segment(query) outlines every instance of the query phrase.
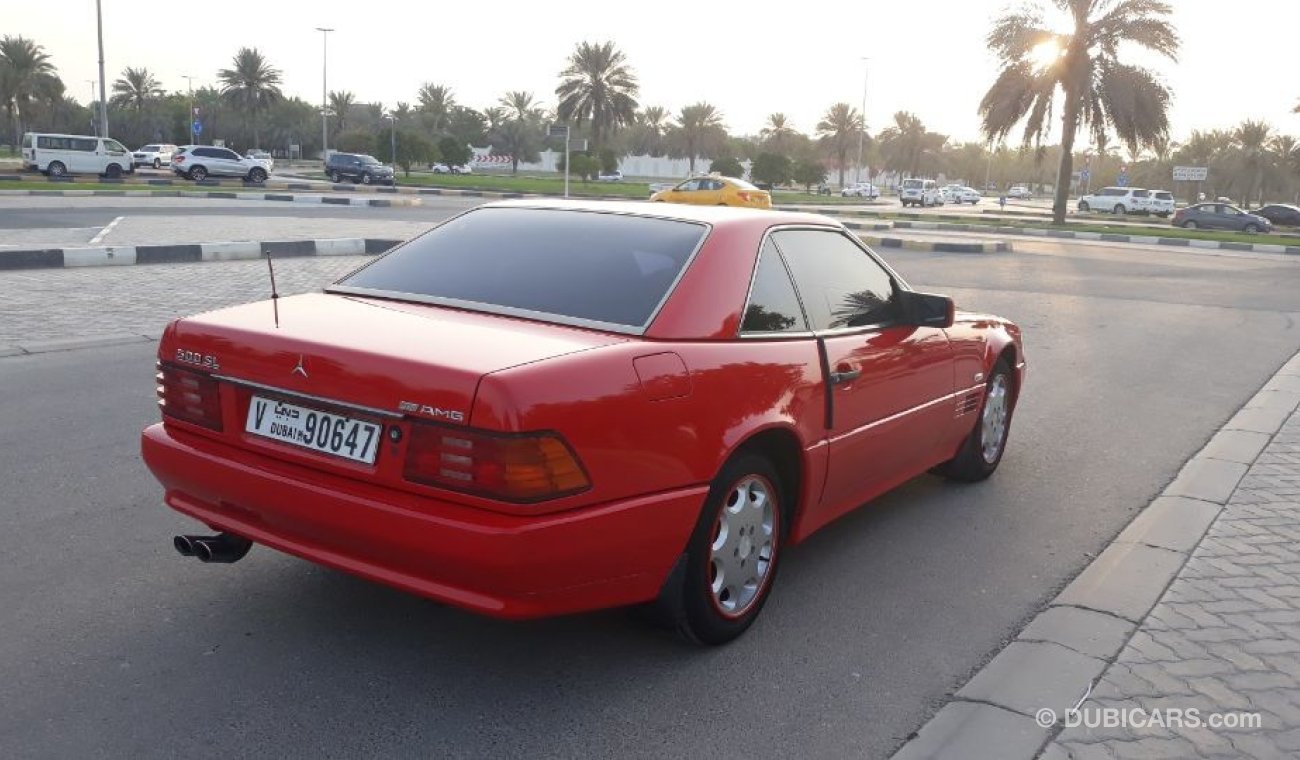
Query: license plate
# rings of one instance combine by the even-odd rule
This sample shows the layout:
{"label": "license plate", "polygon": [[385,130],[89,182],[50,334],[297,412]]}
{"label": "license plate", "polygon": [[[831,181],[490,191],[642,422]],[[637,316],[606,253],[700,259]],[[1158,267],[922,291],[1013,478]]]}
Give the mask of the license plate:
{"label": "license plate", "polygon": [[324,412],[274,399],[254,395],[251,400],[246,425],[247,432],[300,447],[373,465],[377,454],[381,430],[379,425],[336,414]]}

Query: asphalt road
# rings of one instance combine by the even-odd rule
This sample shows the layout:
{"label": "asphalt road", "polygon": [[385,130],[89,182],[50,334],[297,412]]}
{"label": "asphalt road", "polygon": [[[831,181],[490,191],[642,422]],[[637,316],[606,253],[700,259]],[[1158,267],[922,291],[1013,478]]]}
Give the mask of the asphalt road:
{"label": "asphalt road", "polygon": [[[519,625],[483,619],[262,549],[233,567],[204,565],[175,556],[169,537],[196,526],[160,505],[160,490],[138,459],[138,430],[155,419],[151,345],[0,358],[0,493],[4,526],[0,534],[0,757],[172,757],[183,754],[299,757],[884,757],[1097,553],[1234,411],[1300,346],[1300,262],[1171,253],[1088,250],[1043,241],[1012,255],[976,256],[894,253],[889,258],[916,287],[953,294],[964,307],[1006,314],[1024,326],[1030,375],[1001,469],[990,481],[970,487],[924,476],[824,530],[790,552],[763,618],[744,638],[722,649],[697,649],[640,626],[619,610]],[[65,272],[28,273],[55,294]]]}

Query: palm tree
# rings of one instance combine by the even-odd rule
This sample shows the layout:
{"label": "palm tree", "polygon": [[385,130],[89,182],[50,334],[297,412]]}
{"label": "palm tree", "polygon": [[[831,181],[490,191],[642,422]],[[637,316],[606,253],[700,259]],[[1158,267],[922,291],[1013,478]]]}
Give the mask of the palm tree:
{"label": "palm tree", "polygon": [[923,158],[928,150],[933,147],[935,133],[929,133],[920,118],[910,112],[900,111],[894,114],[894,123],[880,133],[879,137],[885,164],[891,170],[914,175],[920,170]]}
{"label": "palm tree", "polygon": [[637,112],[627,140],[630,153],[648,155],[656,157],[663,155],[665,148],[664,136],[668,127],[669,113],[666,108],[658,106],[649,106]]}
{"label": "palm tree", "polygon": [[560,72],[561,82],[555,91],[559,101],[557,116],[562,121],[574,121],[578,127],[590,119],[593,154],[600,151],[611,132],[619,126],[633,122],[638,104],[636,99],[639,89],[636,77],[622,52],[616,49],[613,43],[593,44],[586,41],[579,43],[569,58],[567,67]]}
{"label": "palm tree", "polygon": [[825,148],[835,157],[839,172],[839,185],[843,186],[848,151],[855,149],[859,142],[859,135],[864,129],[864,121],[861,113],[847,103],[841,102],[832,106],[824,115],[816,126],[816,132]]}
{"label": "palm tree", "polygon": [[503,126],[508,120],[508,113],[506,109],[502,107],[497,106],[484,109],[483,114],[485,118],[489,132],[496,130]]}
{"label": "palm tree", "polygon": [[521,120],[526,118],[536,110],[537,105],[531,92],[521,91],[509,91],[499,101],[500,105],[507,109],[510,119]]}
{"label": "palm tree", "polygon": [[1279,184],[1291,191],[1293,197],[1297,178],[1300,173],[1300,141],[1290,135],[1280,135],[1273,138],[1270,145],[1273,156],[1274,171],[1279,180]]}
{"label": "palm tree", "polygon": [[282,99],[280,70],[274,68],[256,48],[241,47],[233,59],[233,68],[218,71],[218,77],[222,83],[221,93],[224,100],[245,114],[253,129],[254,147],[260,147],[257,116],[272,104]]}
{"label": "palm tree", "polygon": [[1147,69],[1119,62],[1117,52],[1122,43],[1132,43],[1175,61],[1180,40],[1169,19],[1171,7],[1160,0],[1053,0],[1057,6],[1071,15],[1072,31],[1061,35],[1044,26],[1041,0],[1039,6],[1027,6],[998,18],[985,41],[1001,60],[1002,70],[978,107],[984,133],[991,139],[1005,138],[1019,122],[1025,121],[1024,143],[1037,142],[1050,130],[1051,115],[1058,103],[1062,113],[1061,150],[1053,212],[1055,223],[1064,223],[1070,182],[1075,134],[1081,125],[1096,134],[1110,125],[1124,143],[1146,145],[1168,133],[1169,90]]}
{"label": "palm tree", "polygon": [[139,112],[152,100],[163,97],[164,92],[159,81],[147,68],[136,69],[127,66],[112,86],[113,94],[110,102],[120,107],[128,107]]}
{"label": "palm tree", "polygon": [[448,128],[452,112],[457,105],[453,92],[450,87],[426,82],[420,88],[417,95],[419,103],[419,111],[425,114],[430,128],[435,134],[441,134]]}
{"label": "palm tree", "polygon": [[336,127],[336,134],[340,134],[346,131],[349,112],[356,103],[356,96],[350,91],[334,91],[329,93],[330,110],[334,112]]}
{"label": "palm tree", "polygon": [[55,68],[42,46],[25,37],[7,35],[0,39],[0,98],[14,124],[16,145],[24,131],[23,115],[33,98],[49,98],[62,90]]}
{"label": "palm tree", "polygon": [[699,102],[682,108],[672,131],[675,152],[689,160],[689,171],[694,174],[696,158],[702,157],[725,138],[725,128],[722,115],[714,106],[706,102]]}
{"label": "palm tree", "polygon": [[1252,200],[1258,192],[1260,204],[1262,200],[1265,172],[1270,160],[1269,149],[1273,137],[1270,125],[1261,121],[1245,120],[1232,133],[1234,146],[1239,152],[1239,160],[1244,182],[1243,202],[1248,209]]}
{"label": "palm tree", "polygon": [[760,136],[770,151],[786,156],[787,144],[797,132],[791,124],[784,113],[778,112],[769,115],[766,124],[760,131]]}

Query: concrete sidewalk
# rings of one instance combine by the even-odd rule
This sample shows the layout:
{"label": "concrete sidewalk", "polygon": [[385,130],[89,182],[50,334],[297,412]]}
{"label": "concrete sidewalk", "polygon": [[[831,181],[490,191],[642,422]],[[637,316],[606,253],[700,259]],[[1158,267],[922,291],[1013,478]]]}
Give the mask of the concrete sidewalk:
{"label": "concrete sidewalk", "polygon": [[894,757],[898,760],[921,758],[1083,760],[1129,758],[1279,758],[1300,756],[1300,473],[1300,361],[1298,354],[1271,379],[1182,470],[1176,479],[1020,635],[979,672]]}

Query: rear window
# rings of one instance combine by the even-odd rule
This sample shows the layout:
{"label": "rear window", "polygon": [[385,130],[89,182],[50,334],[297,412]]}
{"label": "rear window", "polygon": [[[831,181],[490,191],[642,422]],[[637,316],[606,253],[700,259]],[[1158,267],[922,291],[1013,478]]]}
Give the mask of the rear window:
{"label": "rear window", "polygon": [[24,134],[22,141],[22,148],[32,148],[32,134]]}
{"label": "rear window", "polygon": [[482,208],[457,217],[402,246],[338,282],[337,288],[346,292],[355,289],[375,294],[499,312],[558,317],[561,322],[593,323],[612,328],[645,328],[707,232],[707,227],[697,223],[619,214],[554,209]]}
{"label": "rear window", "polygon": [[923,185],[923,181],[918,179],[905,179],[902,184],[902,187],[906,189],[920,189]]}
{"label": "rear window", "polygon": [[1172,195],[1170,192],[1158,191],[1153,194],[1155,199],[1162,200],[1172,200]]}
{"label": "rear window", "polygon": [[146,145],[140,148],[140,152],[159,152],[159,145]]}

